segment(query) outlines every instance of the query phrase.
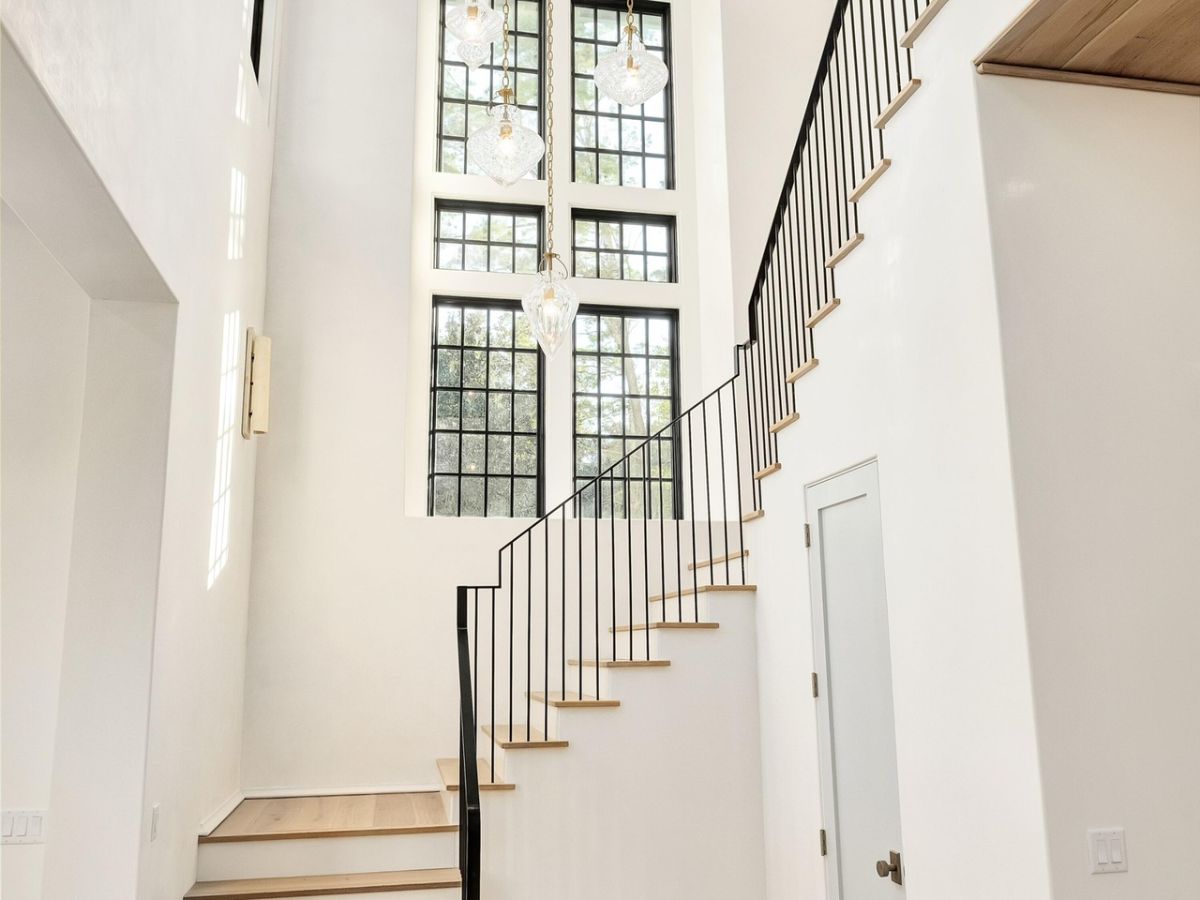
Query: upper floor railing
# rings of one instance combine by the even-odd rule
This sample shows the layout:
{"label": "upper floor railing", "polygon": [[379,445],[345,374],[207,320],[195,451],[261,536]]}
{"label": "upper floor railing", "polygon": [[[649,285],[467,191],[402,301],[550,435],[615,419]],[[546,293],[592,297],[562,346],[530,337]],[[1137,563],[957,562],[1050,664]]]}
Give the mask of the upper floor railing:
{"label": "upper floor railing", "polygon": [[499,549],[496,583],[458,588],[462,742],[460,827],[465,897],[479,897],[479,785],[474,749],[477,726],[487,737],[485,778],[496,778],[496,745],[549,741],[551,701],[603,699],[600,660],[649,661],[652,648],[648,623],[699,621],[699,596],[707,587],[747,583],[743,522],[762,513],[762,480],[778,468],[778,433],[796,418],[794,383],[817,365],[812,326],[838,303],[834,268],[860,241],[856,201],[886,164],[882,128],[911,83],[911,60],[904,36],[933,0],[840,0],[831,23],[749,303],[749,341],[735,347],[733,376],[606,468]]}

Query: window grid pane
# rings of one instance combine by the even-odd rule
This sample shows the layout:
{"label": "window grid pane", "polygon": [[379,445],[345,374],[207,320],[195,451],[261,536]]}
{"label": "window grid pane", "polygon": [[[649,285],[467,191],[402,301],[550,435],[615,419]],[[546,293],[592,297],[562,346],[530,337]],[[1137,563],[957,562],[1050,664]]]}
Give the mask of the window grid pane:
{"label": "window grid pane", "polygon": [[[468,157],[465,139],[485,121],[487,113],[502,83],[503,49],[499,40],[492,45],[490,60],[471,71],[457,54],[457,40],[444,26],[448,0],[442,0],[438,119],[437,171],[450,173],[483,174]],[[544,18],[542,0],[512,0],[510,7],[510,85],[516,90],[516,105],[521,112],[522,123],[542,134],[543,64],[544,48],[542,35]],[[528,178],[542,177],[543,168],[540,163],[537,170],[528,174]]]}
{"label": "window grid pane", "polygon": [[435,268],[453,270],[536,275],[543,247],[543,207],[436,200],[435,205]]}
{"label": "window grid pane", "polygon": [[[678,516],[678,489],[677,436],[669,426],[677,414],[677,318],[674,311],[583,306],[577,315],[574,332],[574,465],[576,489],[584,491],[576,506],[581,516],[671,518]],[[634,456],[611,472],[606,471],[632,451]],[[597,486],[590,479],[601,476],[597,511]]]}
{"label": "window grid pane", "polygon": [[[573,12],[573,175],[575,182],[665,189],[675,187],[672,143],[673,119],[671,84],[657,97],[638,107],[627,107],[601,97],[596,90],[592,75],[597,60],[617,50],[624,36],[625,5],[607,0],[575,0]],[[669,8],[666,4],[639,3],[642,11],[634,15],[640,38],[648,50],[670,64]]]}
{"label": "window grid pane", "polygon": [[675,256],[675,217],[605,212],[577,209],[572,211],[574,273],[576,277],[665,283],[677,281],[677,268]]}
{"label": "window grid pane", "polygon": [[433,311],[428,514],[440,516],[501,516],[536,517],[542,515],[543,495],[542,358],[518,302],[435,298]]}

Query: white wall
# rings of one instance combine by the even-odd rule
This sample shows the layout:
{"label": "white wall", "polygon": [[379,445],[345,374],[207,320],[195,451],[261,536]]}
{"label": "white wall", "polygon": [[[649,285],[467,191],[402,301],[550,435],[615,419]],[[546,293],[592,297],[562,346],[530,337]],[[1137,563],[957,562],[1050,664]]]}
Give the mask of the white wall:
{"label": "white wall", "polygon": [[[917,45],[913,68],[926,84],[887,129],[886,140],[893,166],[859,206],[865,243],[836,270],[841,307],[818,326],[814,341],[822,365],[796,385],[800,420],[779,437],[782,471],[763,484],[765,515],[749,535],[756,570],[768,897],[823,896],[823,864],[818,848],[820,816],[815,713],[806,688],[812,667],[807,562],[802,546],[804,485],[873,456],[879,459],[906,879],[909,897],[1044,900],[1050,896],[1034,716],[1010,469],[997,310],[976,110],[976,80],[969,57],[1020,10],[1020,1],[992,4],[949,3]],[[726,53],[727,69],[751,63]],[[748,260],[738,252],[734,271],[747,271]]]}
{"label": "white wall", "polygon": [[[150,897],[177,896],[192,882],[198,826],[239,787],[244,632],[255,445],[237,440],[232,455],[233,484],[229,563],[210,591],[207,585],[223,328],[225,313],[239,313],[241,326],[261,325],[267,200],[270,192],[271,137],[265,99],[245,76],[244,104],[239,89],[239,67],[249,67],[248,40],[240,2],[217,7],[199,0],[167,7],[151,2],[126,3],[5,0],[0,8],[5,28],[179,303],[163,536],[154,645],[154,676],[141,851],[141,894]],[[232,169],[246,175],[245,236],[237,253],[230,253],[231,209]],[[149,805],[161,804],[157,841],[149,844]]]}
{"label": "white wall", "polygon": [[[544,204],[545,183],[521,183],[505,191],[484,178],[434,173],[438,1],[339,3],[297,0],[290,9],[280,89],[267,325],[275,340],[272,435],[262,446],[257,487],[253,589],[248,656],[244,786],[250,790],[437,783],[434,759],[454,752],[457,700],[452,635],[456,583],[492,580],[498,547],[527,524],[519,521],[425,520],[431,297],[438,293],[519,298],[528,288],[528,277],[436,271],[430,268],[434,196]],[[667,285],[588,281],[579,286],[585,301],[680,308],[685,404],[732,374],[727,230],[721,141],[695,148],[681,137],[676,192],[569,185],[570,153],[559,152],[558,246],[570,246],[570,205],[673,213],[679,216],[680,284]],[[685,136],[702,111],[718,127],[721,97],[692,96],[693,53],[716,52],[705,78],[719,77],[719,37],[699,27],[706,6],[688,3],[673,20],[678,125]],[[565,497],[570,481],[570,352],[565,348],[547,372],[547,503],[552,506]],[[568,93],[570,3],[558,5],[559,98]],[[570,117],[559,114],[559,148],[570,142]],[[719,345],[719,356],[701,357],[705,341]]]}
{"label": "white wall", "polygon": [[[1190,848],[1200,830],[1200,700],[1197,696],[1195,635],[1200,632],[1196,547],[1200,545],[1200,416],[1200,252],[1200,99],[1000,78],[980,80],[980,108],[1001,319],[1014,474],[1051,864],[1057,898],[1182,898],[1196,894]],[[1088,875],[1086,829],[1115,826],[1127,829],[1129,874]]]}
{"label": "white wall", "polygon": [[[3,427],[0,517],[0,574],[3,690],[0,715],[4,722],[0,791],[6,809],[45,809],[49,807],[73,513],[83,404],[90,299],[60,267],[6,204],[2,206],[0,288],[3,295],[2,347]],[[3,848],[1,894],[16,898],[39,895],[44,845],[8,845]]]}

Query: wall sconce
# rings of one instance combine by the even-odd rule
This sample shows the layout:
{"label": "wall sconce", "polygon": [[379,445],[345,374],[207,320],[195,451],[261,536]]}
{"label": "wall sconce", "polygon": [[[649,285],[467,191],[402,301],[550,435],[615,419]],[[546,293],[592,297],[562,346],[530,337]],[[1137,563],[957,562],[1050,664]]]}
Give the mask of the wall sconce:
{"label": "wall sconce", "polygon": [[242,424],[242,435],[246,440],[257,434],[267,434],[269,425],[271,338],[255,334],[254,328],[248,328],[246,335],[246,349],[244,373]]}

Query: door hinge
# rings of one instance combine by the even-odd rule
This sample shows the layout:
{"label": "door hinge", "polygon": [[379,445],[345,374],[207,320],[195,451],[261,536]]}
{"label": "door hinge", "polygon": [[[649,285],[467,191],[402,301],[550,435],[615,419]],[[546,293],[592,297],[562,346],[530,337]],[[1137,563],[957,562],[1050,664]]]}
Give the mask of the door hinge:
{"label": "door hinge", "polygon": [[823,857],[827,855],[828,851],[827,844],[827,837],[825,829],[820,829],[819,834],[820,855]]}
{"label": "door hinge", "polygon": [[804,529],[804,539],[806,548],[811,548],[811,529],[809,524],[805,522]]}
{"label": "door hinge", "polygon": [[814,699],[819,697],[819,682],[818,673],[812,672],[811,679],[812,695]]}

